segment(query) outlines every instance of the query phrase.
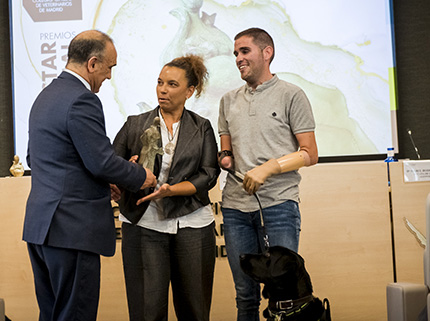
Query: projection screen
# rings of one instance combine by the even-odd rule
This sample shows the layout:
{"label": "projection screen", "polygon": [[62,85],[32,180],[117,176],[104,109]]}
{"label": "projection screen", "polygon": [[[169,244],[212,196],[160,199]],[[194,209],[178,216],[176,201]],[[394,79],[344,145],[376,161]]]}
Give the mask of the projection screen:
{"label": "projection screen", "polygon": [[276,54],[270,70],[282,79],[302,87],[311,101],[317,125],[316,134],[320,156],[352,156],[385,154],[387,147],[397,147],[396,120],[395,61],[393,34],[392,5],[390,0],[272,0],[225,1],[221,0],[27,0],[10,1],[15,139],[15,150],[25,164],[29,111],[36,96],[65,66],[68,44],[75,35],[86,29],[97,29],[105,32],[113,38],[118,52],[118,64],[113,70],[113,78],[104,83],[99,94],[104,106],[107,134],[112,140],[128,116],[147,111],[157,106],[155,88],[161,67],[173,58],[189,53],[199,54],[204,57],[210,76],[207,89],[199,99],[190,99],[185,107],[210,119],[216,132],[219,100],[223,94],[243,84],[236,66],[233,51],[233,38],[239,32],[250,27],[261,27],[274,37]]}

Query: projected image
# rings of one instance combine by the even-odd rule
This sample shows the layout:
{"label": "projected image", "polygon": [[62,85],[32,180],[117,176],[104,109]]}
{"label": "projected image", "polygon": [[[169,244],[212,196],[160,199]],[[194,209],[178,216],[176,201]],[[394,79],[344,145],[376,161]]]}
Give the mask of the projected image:
{"label": "projected image", "polygon": [[22,5],[12,4],[12,21],[16,152],[23,158],[26,153],[28,112],[34,99],[43,87],[60,73],[65,64],[68,42],[80,31],[93,28],[106,32],[113,38],[118,52],[118,63],[111,80],[104,83],[99,95],[103,103],[108,134],[113,139],[128,116],[150,110],[157,105],[155,90],[158,74],[164,64],[176,57],[190,53],[198,54],[204,57],[210,76],[206,92],[198,99],[190,99],[185,106],[210,120],[216,131],[219,101],[223,94],[244,84],[236,67],[233,53],[233,38],[239,32],[250,27],[260,27],[269,32],[275,40],[275,58],[270,68],[280,78],[300,86],[310,98],[317,125],[316,135],[320,156],[332,156],[385,154],[386,148],[393,145],[393,127],[391,109],[395,110],[393,71],[392,27],[390,17],[390,0],[370,0],[350,1],[334,0],[322,2],[317,0],[256,0],[252,1],[178,0],[151,1],[147,0],[57,0],[36,2],[23,0]]}

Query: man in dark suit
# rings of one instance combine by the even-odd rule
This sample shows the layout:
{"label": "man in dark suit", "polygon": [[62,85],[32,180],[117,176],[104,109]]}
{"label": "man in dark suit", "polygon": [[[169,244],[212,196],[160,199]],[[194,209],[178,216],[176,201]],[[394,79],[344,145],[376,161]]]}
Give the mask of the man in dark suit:
{"label": "man in dark suit", "polygon": [[96,320],[98,307],[100,283],[100,255],[113,256],[115,251],[116,237],[114,221],[110,200],[110,183],[115,183],[133,192],[156,185],[156,179],[152,172],[115,155],[113,148],[106,134],[102,104],[96,95],[103,81],[111,78],[111,68],[116,65],[117,53],[110,37],[96,29],[79,33],[70,43],[66,68],[56,79],[39,94],[32,107],[29,120],[29,136],[27,162],[31,168],[32,187],[27,203],[23,234],[23,238],[28,244],[29,255],[33,269],[36,293],[40,311],[39,321],[51,320],[84,321]]}

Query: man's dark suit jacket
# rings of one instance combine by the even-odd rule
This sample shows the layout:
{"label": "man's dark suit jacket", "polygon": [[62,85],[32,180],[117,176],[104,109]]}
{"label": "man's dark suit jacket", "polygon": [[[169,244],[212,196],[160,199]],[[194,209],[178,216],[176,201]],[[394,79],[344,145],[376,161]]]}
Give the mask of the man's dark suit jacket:
{"label": "man's dark suit jacket", "polygon": [[[217,159],[217,147],[213,129],[209,120],[202,117],[191,111],[184,109],[180,125],[176,147],[171,166],[167,183],[173,185],[185,181],[191,182],[197,188],[197,193],[190,196],[175,196],[162,199],[163,211],[166,218],[173,218],[188,214],[210,203],[208,192],[216,183],[220,171]],[[142,144],[140,137],[147,128],[152,125],[154,118],[159,115],[159,106],[153,110],[136,116],[129,116],[126,122],[117,135],[113,143],[116,153],[127,160],[134,155],[140,155]],[[149,202],[136,206],[136,201],[143,196],[143,192],[133,193],[125,191],[122,196],[120,203],[120,209],[122,214],[133,223],[137,223],[146,210]],[[157,174],[161,165],[161,157],[157,157],[153,173]]]}
{"label": "man's dark suit jacket", "polygon": [[113,148],[106,134],[104,116],[101,102],[97,96],[86,88],[80,80],[68,72],[64,72],[41,92],[35,101],[30,113],[28,150],[27,161],[31,169],[32,182],[31,190],[27,203],[23,234],[24,241],[35,244],[87,251],[111,257],[115,251],[116,238],[114,221],[110,198],[110,183],[120,184],[135,192],[139,190],[146,178],[146,171],[137,164],[133,164],[115,155]]}

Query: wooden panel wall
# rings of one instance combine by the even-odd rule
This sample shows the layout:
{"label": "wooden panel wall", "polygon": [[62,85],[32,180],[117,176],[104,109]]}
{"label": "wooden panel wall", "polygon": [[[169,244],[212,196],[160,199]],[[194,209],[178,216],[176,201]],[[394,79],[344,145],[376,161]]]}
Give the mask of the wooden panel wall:
{"label": "wooden panel wall", "polygon": [[[370,162],[320,164],[313,167],[302,169],[301,197],[302,229],[300,244],[300,253],[304,258],[313,283],[315,294],[321,298],[328,297],[331,303],[333,319],[337,321],[378,321],[386,319],[385,285],[393,281],[387,175],[385,162],[380,161]],[[0,178],[0,219],[0,297],[5,298],[7,315],[13,320],[36,320],[38,311],[34,292],[33,279],[25,244],[21,239],[22,227],[26,200],[30,186],[30,177],[15,178]],[[408,230],[404,227],[403,216],[407,216],[423,233],[425,224],[424,209],[426,196],[430,191],[430,183],[403,183],[402,161],[391,166],[398,281],[423,283],[422,249]],[[108,321],[127,320],[127,309],[120,249],[120,241],[118,241],[118,249],[114,258],[102,258],[102,283],[99,314],[99,320]],[[235,320],[235,293],[226,257],[222,257],[221,247],[224,243],[221,226],[223,217],[219,212],[216,216],[218,253],[212,309],[212,321]],[[216,187],[210,194],[214,203],[220,201],[220,192]],[[172,306],[169,320],[175,320]]]}
{"label": "wooden panel wall", "polygon": [[426,237],[426,218],[425,214],[426,198],[430,191],[430,186],[429,182],[421,182],[405,183],[403,179],[403,165],[400,161],[399,163],[390,163],[390,171],[392,175],[393,216],[393,220],[395,239],[395,250],[396,256],[397,278],[397,282],[408,282],[424,284],[423,261],[424,248],[420,246],[416,238],[406,226],[404,219],[405,217],[412,224]]}
{"label": "wooden panel wall", "polygon": [[332,307],[332,316],[334,320],[386,320],[385,287],[392,279],[391,251],[387,183],[386,172],[383,162],[365,162],[363,163],[346,163],[322,164],[301,170],[303,177],[301,188],[302,233],[299,251],[306,261],[308,270],[312,279],[316,295],[320,297],[328,297]]}

